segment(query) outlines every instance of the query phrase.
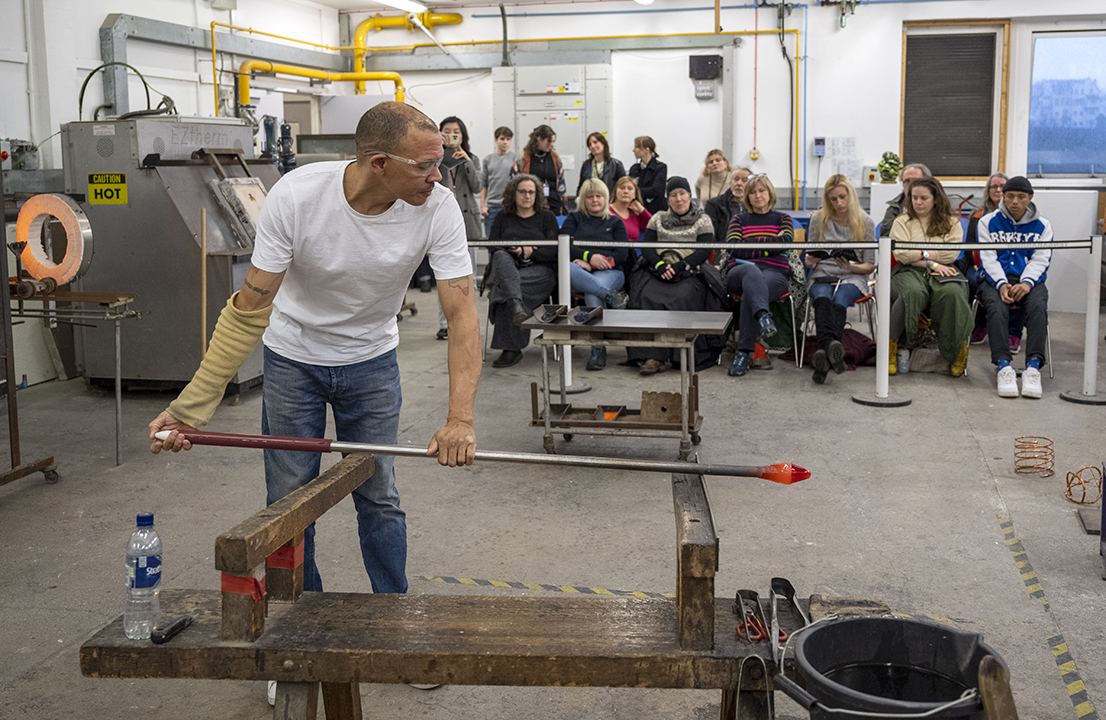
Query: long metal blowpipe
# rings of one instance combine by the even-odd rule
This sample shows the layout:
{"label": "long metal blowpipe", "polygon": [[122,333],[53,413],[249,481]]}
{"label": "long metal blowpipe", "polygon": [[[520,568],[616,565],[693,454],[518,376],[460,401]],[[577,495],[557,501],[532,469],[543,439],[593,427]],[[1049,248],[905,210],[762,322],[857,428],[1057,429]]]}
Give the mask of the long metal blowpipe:
{"label": "long metal blowpipe", "polygon": [[[581,456],[572,456],[477,450],[474,457],[478,461],[489,461],[673,473],[762,478],[779,484],[788,485],[810,478],[810,471],[790,463],[780,463],[763,466],[742,466],[692,463],[680,461],[659,461]],[[423,447],[341,442],[323,439],[190,431],[179,434],[193,444],[256,449],[269,449],[314,452],[373,453],[382,455],[431,458]],[[171,431],[162,431],[155,434],[156,439],[166,440]]]}

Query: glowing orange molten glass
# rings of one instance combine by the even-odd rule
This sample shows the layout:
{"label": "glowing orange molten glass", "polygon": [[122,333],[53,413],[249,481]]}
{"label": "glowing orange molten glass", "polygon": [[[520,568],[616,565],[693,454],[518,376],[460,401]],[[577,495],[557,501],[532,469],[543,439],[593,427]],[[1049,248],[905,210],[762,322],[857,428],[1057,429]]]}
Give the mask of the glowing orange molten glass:
{"label": "glowing orange molten glass", "polygon": [[812,474],[807,470],[799,466],[788,463],[778,463],[767,466],[761,466],[759,477],[766,479],[779,484],[789,485],[809,478]]}

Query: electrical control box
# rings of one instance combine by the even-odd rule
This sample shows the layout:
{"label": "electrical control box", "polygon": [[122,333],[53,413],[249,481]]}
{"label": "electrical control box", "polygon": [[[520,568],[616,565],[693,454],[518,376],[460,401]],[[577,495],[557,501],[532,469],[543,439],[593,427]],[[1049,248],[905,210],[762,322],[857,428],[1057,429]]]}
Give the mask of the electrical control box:
{"label": "electrical control box", "polygon": [[877,166],[864,166],[861,175],[861,187],[868,188],[874,183],[880,183],[880,174]]}
{"label": "electrical control box", "polygon": [[813,152],[816,157],[824,157],[826,153],[826,137],[815,137],[813,140]]}

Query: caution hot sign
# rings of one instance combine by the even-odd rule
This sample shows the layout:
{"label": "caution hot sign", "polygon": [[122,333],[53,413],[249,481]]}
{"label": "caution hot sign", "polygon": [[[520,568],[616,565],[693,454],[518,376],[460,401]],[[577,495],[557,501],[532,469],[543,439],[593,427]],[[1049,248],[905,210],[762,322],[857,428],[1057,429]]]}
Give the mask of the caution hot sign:
{"label": "caution hot sign", "polygon": [[127,204],[127,186],[125,173],[89,173],[88,178],[88,191],[87,196],[89,204]]}

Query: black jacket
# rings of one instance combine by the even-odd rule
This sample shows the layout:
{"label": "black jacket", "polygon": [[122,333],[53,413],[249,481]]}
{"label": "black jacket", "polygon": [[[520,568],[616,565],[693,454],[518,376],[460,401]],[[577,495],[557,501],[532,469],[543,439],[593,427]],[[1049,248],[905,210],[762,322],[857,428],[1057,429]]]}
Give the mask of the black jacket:
{"label": "black jacket", "polygon": [[630,177],[636,180],[643,196],[645,208],[653,215],[660,211],[668,209],[665,187],[667,182],[667,166],[653,157],[644,169],[636,162],[631,166],[628,173]]}
{"label": "black jacket", "polygon": [[[602,176],[601,178],[608,188],[612,201],[614,200],[615,185],[618,179],[627,175],[626,171],[622,163],[617,159],[612,157],[604,165]],[[584,181],[592,176],[592,168],[594,161],[590,155],[584,162],[581,168],[579,182],[577,188],[577,196]]]}
{"label": "black jacket", "polygon": [[730,222],[733,216],[747,212],[743,203],[734,199],[732,190],[728,190],[724,193],[707,201],[704,207],[704,211],[711,220],[714,230],[715,240],[720,243],[725,243]]}

